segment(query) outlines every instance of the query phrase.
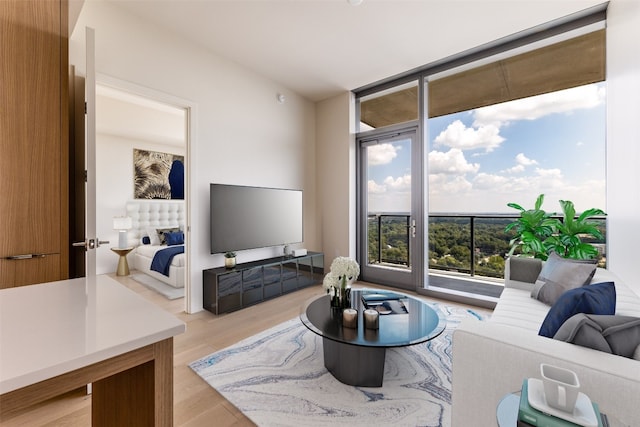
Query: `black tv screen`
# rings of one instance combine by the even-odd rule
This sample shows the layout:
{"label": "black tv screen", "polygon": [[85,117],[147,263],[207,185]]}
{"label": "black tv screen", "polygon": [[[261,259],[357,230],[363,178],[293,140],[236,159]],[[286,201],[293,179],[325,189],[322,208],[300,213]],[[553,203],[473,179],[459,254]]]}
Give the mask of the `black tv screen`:
{"label": "black tv screen", "polygon": [[211,250],[212,254],[225,252],[259,248],[303,242],[303,213],[302,190],[280,189],[272,188],[217,184],[211,183],[210,188],[210,230]]}

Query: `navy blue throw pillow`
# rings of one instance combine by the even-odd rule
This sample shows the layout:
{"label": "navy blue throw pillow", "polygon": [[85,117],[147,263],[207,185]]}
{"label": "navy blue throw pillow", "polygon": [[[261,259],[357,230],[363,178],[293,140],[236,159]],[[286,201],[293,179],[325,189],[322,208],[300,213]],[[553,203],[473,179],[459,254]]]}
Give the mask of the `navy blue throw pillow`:
{"label": "navy blue throw pillow", "polygon": [[165,233],[165,239],[166,243],[168,246],[184,244],[184,236],[183,232],[168,232],[170,233]]}
{"label": "navy blue throw pillow", "polygon": [[562,294],[548,312],[539,331],[539,335],[551,338],[554,336],[563,323],[574,315],[580,313],[602,315],[611,315],[615,314],[616,300],[616,295],[614,282],[604,282],[600,283],[587,285],[569,290]]}

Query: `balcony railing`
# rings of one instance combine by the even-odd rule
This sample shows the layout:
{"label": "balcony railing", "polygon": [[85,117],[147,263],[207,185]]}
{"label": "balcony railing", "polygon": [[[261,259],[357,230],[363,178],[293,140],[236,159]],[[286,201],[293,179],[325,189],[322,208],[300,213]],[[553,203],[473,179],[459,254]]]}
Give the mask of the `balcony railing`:
{"label": "balcony railing", "polygon": [[[451,271],[476,276],[503,278],[504,266],[504,259],[510,248],[509,242],[513,235],[504,232],[505,226],[517,219],[518,215],[500,214],[472,214],[438,213],[429,215],[428,256],[428,265],[429,269]],[[368,215],[368,245],[369,263],[380,264],[402,268],[410,268],[411,251],[410,236],[412,231],[410,214],[406,213],[376,213]],[[589,240],[600,249],[601,265],[606,262],[605,251],[605,241]],[[606,238],[606,222],[603,216],[593,220],[602,222],[601,229]]]}

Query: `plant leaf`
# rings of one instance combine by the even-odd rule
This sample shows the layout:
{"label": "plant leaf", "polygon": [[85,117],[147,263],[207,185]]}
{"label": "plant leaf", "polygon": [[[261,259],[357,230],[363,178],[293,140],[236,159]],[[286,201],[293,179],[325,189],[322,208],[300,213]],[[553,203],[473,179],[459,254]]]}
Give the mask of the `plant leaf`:
{"label": "plant leaf", "polygon": [[515,203],[508,203],[507,206],[518,210],[521,211],[523,211],[526,210],[519,205]]}

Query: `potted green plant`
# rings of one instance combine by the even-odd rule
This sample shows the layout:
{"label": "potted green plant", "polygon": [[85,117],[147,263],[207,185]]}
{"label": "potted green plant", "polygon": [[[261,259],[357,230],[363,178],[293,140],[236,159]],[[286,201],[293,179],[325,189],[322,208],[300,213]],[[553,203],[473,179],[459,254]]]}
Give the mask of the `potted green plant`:
{"label": "potted green plant", "polygon": [[553,229],[552,213],[547,213],[541,208],[544,200],[544,194],[540,194],[537,198],[533,209],[526,209],[515,203],[509,203],[506,205],[520,211],[520,218],[505,227],[505,233],[514,230],[516,234],[510,241],[511,247],[507,255],[510,256],[519,248],[521,254],[547,260],[547,253],[543,243],[545,239],[552,235]]}
{"label": "potted green plant", "polygon": [[225,260],[225,267],[229,269],[234,268],[236,265],[236,253],[231,251],[229,251],[224,254]]}
{"label": "potted green plant", "polygon": [[594,216],[607,215],[603,210],[594,208],[586,210],[577,217],[573,202],[563,200],[559,201],[562,211],[562,219],[552,218],[557,214],[545,212],[542,208],[545,195],[539,194],[533,209],[528,210],[515,203],[508,203],[508,206],[520,211],[520,218],[505,227],[505,233],[513,230],[516,234],[510,242],[511,247],[508,256],[513,255],[518,248],[521,254],[541,259],[546,260],[552,251],[565,258],[580,259],[592,259],[598,257],[598,250],[594,245],[582,241],[583,237],[603,238],[602,234],[597,227],[598,223],[591,220]]}

